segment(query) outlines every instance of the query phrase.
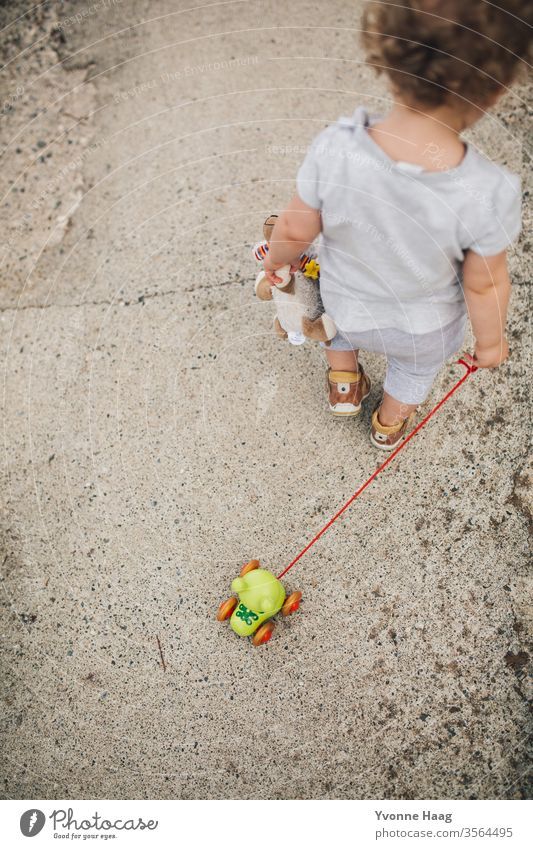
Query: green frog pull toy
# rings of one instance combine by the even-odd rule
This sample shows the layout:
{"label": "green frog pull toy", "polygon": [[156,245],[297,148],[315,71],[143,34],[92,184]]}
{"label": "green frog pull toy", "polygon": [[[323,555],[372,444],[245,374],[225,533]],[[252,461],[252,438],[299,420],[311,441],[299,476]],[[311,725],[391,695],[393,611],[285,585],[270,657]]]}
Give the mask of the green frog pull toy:
{"label": "green frog pull toy", "polygon": [[267,642],[271,637],[275,626],[271,620],[280,610],[285,617],[299,609],[302,592],[294,592],[287,596],[281,581],[271,573],[261,568],[258,560],[251,560],[242,568],[239,576],[232,581],[231,588],[239,597],[233,596],[221,603],[217,615],[218,621],[224,621],[229,618],[231,627],[237,635],[245,637],[253,634],[252,643],[257,646]]}

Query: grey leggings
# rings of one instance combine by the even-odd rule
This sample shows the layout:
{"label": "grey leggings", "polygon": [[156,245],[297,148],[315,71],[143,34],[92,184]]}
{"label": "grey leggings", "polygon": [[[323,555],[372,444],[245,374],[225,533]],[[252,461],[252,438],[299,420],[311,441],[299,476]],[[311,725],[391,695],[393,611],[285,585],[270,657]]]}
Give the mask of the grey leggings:
{"label": "grey leggings", "polygon": [[466,314],[440,329],[423,334],[412,334],[391,328],[350,333],[338,332],[332,341],[329,350],[343,351],[360,350],[385,355],[387,359],[387,369],[383,389],[394,398],[405,404],[419,404],[425,400],[436,376],[445,361],[458,351],[463,346],[466,323]]}

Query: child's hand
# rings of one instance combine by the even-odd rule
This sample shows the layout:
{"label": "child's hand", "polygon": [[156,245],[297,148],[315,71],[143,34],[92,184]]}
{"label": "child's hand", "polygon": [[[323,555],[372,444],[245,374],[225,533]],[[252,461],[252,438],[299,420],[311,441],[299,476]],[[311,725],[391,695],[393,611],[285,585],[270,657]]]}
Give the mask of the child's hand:
{"label": "child's hand", "polygon": [[473,360],[473,364],[479,368],[495,368],[505,361],[509,355],[509,350],[507,340],[503,337],[498,343],[489,347],[482,347],[476,344],[475,353]]}
{"label": "child's hand", "polygon": [[[278,285],[283,282],[282,278],[275,274],[277,269],[285,267],[282,265],[274,265],[271,261],[269,255],[267,254],[263,262],[263,266],[266,277],[271,286]],[[297,270],[297,266],[291,265],[290,269],[292,274]]]}

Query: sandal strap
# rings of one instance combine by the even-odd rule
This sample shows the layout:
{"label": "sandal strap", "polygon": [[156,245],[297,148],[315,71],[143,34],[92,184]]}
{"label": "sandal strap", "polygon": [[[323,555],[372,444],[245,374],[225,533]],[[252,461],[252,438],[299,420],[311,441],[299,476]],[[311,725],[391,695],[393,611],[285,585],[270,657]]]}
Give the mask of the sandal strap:
{"label": "sandal strap", "polygon": [[363,374],[362,366],[359,372],[347,371],[338,371],[328,370],[328,378],[331,383],[355,383],[359,382]]}
{"label": "sandal strap", "polygon": [[395,425],[389,426],[382,425],[379,421],[378,417],[379,407],[372,413],[372,425],[376,431],[384,435],[390,435],[398,433],[403,428],[405,424],[414,414],[412,413],[405,419],[402,420]]}

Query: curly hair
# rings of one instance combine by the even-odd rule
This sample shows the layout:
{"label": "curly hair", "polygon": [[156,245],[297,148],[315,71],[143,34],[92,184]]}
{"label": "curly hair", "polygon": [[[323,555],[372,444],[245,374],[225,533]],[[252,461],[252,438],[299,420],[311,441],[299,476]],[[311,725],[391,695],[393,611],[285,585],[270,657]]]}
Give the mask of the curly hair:
{"label": "curly hair", "polygon": [[531,26],[533,22],[533,0],[386,0],[371,0],[364,9],[362,41],[367,54],[367,61],[378,73],[386,72],[391,81],[393,90],[405,103],[434,108],[460,96],[465,105],[487,106],[497,92],[514,80],[521,66],[527,63],[531,48]]}

